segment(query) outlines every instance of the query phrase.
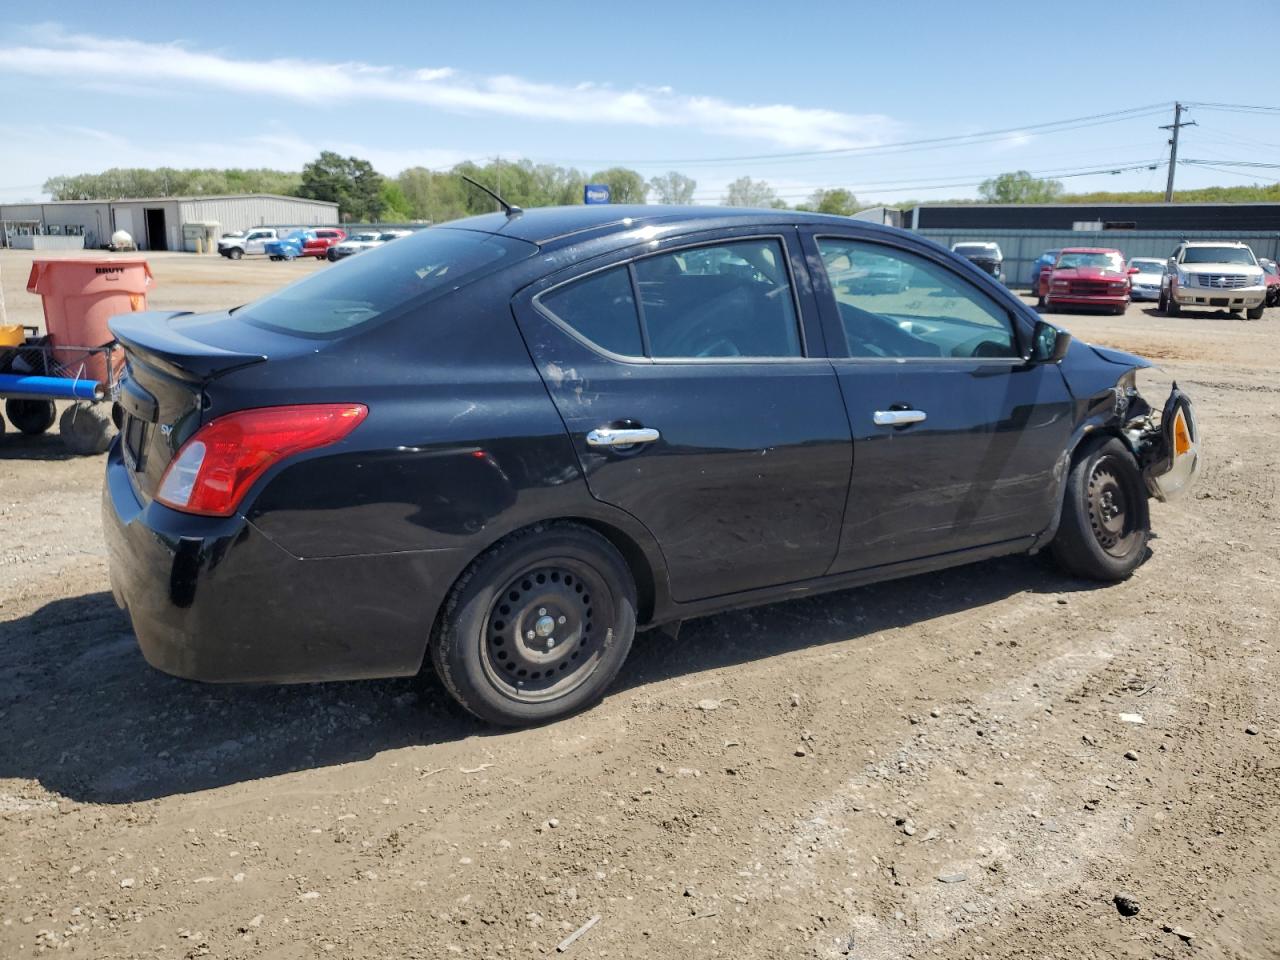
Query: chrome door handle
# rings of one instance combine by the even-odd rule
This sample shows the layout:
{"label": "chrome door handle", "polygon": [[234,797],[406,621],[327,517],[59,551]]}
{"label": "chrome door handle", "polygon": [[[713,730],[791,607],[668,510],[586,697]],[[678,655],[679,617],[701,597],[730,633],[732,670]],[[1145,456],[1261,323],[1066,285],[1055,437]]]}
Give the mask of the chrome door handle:
{"label": "chrome door handle", "polygon": [[593,429],[587,434],[586,441],[589,446],[596,447],[618,447],[655,442],[661,438],[658,429],[648,428],[612,428],[604,427]]}
{"label": "chrome door handle", "polygon": [[927,415],[924,411],[916,410],[897,410],[881,411],[874,411],[873,420],[877,426],[900,426],[926,421]]}

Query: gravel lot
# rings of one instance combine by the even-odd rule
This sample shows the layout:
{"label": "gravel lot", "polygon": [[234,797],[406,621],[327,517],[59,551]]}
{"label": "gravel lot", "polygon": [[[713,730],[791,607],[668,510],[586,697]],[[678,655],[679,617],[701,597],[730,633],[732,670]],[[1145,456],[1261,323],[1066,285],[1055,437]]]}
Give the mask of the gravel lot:
{"label": "gravel lot", "polygon": [[[22,958],[53,950],[84,958],[403,958],[543,956],[593,916],[601,919],[568,949],[568,957],[1275,957],[1280,955],[1280,696],[1276,681],[1280,615],[1277,484],[1280,473],[1280,310],[1252,323],[1213,313],[1161,319],[1146,304],[1121,317],[1060,317],[1080,337],[1150,355],[1196,399],[1209,462],[1193,499],[1154,507],[1152,556],[1129,582],[1104,588],[1063,578],[1042,558],[1012,559],[687,623],[679,639],[642,635],[617,686],[598,709],[543,729],[494,733],[458,714],[432,678],[283,688],[205,686],[165,677],[145,665],[109,593],[97,508],[103,458],[65,459],[56,439],[0,438],[0,957]],[[157,254],[152,306],[206,308],[236,304],[323,265]],[[30,255],[0,251],[10,322],[39,317],[38,300],[23,291]]]}

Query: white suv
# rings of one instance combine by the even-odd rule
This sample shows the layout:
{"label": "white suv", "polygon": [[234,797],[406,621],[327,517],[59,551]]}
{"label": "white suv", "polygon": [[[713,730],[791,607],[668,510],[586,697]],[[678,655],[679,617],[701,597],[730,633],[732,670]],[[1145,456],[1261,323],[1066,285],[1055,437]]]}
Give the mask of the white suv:
{"label": "white suv", "polygon": [[1202,241],[1184,241],[1174,250],[1161,286],[1159,309],[1171,316],[1177,315],[1182,307],[1224,308],[1235,314],[1245,309],[1249,319],[1261,319],[1265,308],[1266,289],[1264,273],[1250,247],[1238,242]]}

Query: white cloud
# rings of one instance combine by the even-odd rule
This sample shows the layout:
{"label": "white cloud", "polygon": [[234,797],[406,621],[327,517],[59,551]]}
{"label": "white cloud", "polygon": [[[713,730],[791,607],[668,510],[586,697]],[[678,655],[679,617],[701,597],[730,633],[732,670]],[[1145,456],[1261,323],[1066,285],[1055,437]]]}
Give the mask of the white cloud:
{"label": "white cloud", "polygon": [[1035,138],[1034,135],[1021,131],[1017,131],[993,141],[990,148],[992,153],[1002,153],[1021,148],[1032,143]]}
{"label": "white cloud", "polygon": [[356,62],[325,62],[288,58],[249,60],[174,43],[159,43],[68,33],[54,26],[30,30],[27,43],[0,48],[0,71],[84,84],[126,80],[130,85],[159,84],[176,93],[185,88],[217,89],[240,95],[282,98],[315,105],[348,101],[376,101],[411,104],[463,114],[493,114],[567,123],[690,129],[709,134],[760,141],[791,149],[831,149],[875,145],[897,134],[897,123],[880,114],[856,114],[784,104],[740,104],[709,96],[681,94],[664,85],[621,89],[598,83],[548,84],[508,75],[471,76],[447,67],[404,68]]}

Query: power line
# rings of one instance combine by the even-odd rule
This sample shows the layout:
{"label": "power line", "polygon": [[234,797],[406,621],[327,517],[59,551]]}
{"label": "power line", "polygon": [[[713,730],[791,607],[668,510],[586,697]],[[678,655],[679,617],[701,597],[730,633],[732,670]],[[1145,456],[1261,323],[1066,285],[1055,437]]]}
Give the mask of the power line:
{"label": "power line", "polygon": [[[703,158],[663,159],[630,162],[632,166],[714,164],[753,161],[804,159],[862,154],[873,155],[883,153],[909,152],[915,149],[930,149],[959,144],[976,144],[1011,135],[1033,133],[1055,133],[1142,117],[1164,111],[1170,105],[1166,102],[1106,113],[979,132],[863,146],[749,155]],[[615,161],[579,158],[574,158],[585,165],[603,164]]]}

